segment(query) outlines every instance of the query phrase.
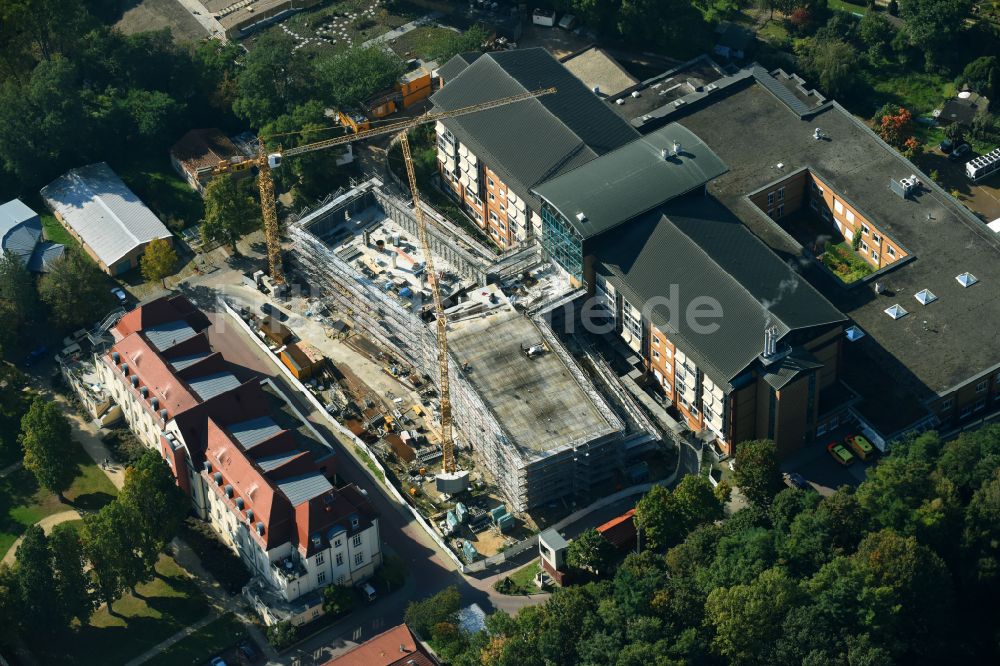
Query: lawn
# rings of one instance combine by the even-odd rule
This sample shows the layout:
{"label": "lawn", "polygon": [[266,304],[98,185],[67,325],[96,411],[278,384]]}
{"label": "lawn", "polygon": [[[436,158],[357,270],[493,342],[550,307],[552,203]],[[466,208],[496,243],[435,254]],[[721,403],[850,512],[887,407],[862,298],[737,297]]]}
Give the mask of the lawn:
{"label": "lawn", "polygon": [[63,244],[68,247],[74,247],[78,246],[78,242],[52,214],[41,214],[40,217],[45,239],[55,243]]}
{"label": "lawn", "polygon": [[396,54],[403,58],[418,57],[424,59],[431,59],[447,47],[450,40],[454,38],[455,32],[449,29],[433,26],[427,26],[414,29],[391,42],[391,47]]}
{"label": "lawn", "polygon": [[509,587],[497,589],[503,594],[512,595],[522,595],[535,594],[541,592],[534,583],[534,577],[538,574],[541,569],[539,563],[536,561],[514,572],[502,580],[510,580]]}
{"label": "lawn", "polygon": [[23,468],[0,480],[0,555],[7,553],[14,541],[30,526],[47,516],[69,510],[92,511],[99,509],[113,499],[117,491],[104,473],[78,445],[74,450],[74,461],[78,466],[78,475],[65,495],[69,503],[61,504],[55,495],[39,487],[32,473]]}
{"label": "lawn", "polygon": [[112,168],[145,204],[171,231],[176,232],[198,223],[204,217],[204,205],[200,195],[192,189],[171,167],[169,160],[165,157],[158,159],[142,155],[139,159],[111,163]]}
{"label": "lawn", "polygon": [[148,666],[172,666],[176,664],[195,664],[206,663],[208,659],[237,644],[245,635],[244,627],[234,615],[227,614],[220,617],[145,663]]}
{"label": "lawn", "polygon": [[850,284],[871,274],[874,270],[867,262],[856,254],[850,244],[844,242],[836,244],[830,244],[827,250],[818,258],[844,283]]}
{"label": "lawn", "polygon": [[828,7],[833,10],[842,11],[861,16],[868,12],[868,8],[864,5],[855,4],[841,0],[827,0]]}
{"label": "lawn", "polygon": [[[98,610],[87,625],[77,628],[72,639],[58,645],[39,645],[31,646],[40,663],[53,663],[77,665],[122,664],[163,641],[185,627],[198,621],[209,612],[209,607],[193,579],[169,557],[162,555],[156,567],[157,575],[152,581],[137,587],[137,596],[127,594],[112,605],[116,615],[109,614],[106,606]],[[175,661],[171,663],[192,663]]]}

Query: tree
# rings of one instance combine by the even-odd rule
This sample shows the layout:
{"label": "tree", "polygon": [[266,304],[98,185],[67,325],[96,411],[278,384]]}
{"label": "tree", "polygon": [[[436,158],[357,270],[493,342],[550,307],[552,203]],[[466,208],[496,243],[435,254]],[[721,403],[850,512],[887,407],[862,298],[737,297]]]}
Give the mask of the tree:
{"label": "tree", "polygon": [[37,309],[37,293],[34,279],[24,263],[19,256],[10,251],[6,251],[0,257],[0,298],[10,304],[16,316],[15,321],[5,321],[7,326],[17,327],[32,319]]}
{"label": "tree", "polygon": [[133,525],[134,513],[117,501],[113,501],[97,512],[84,516],[83,540],[85,553],[95,575],[96,595],[108,605],[109,611],[114,614],[112,604],[127,589],[135,587],[145,577],[145,567],[141,558],[136,554],[132,537],[136,532]]}
{"label": "tree", "polygon": [[905,108],[891,103],[887,103],[877,111],[873,119],[873,129],[885,142],[900,150],[904,148],[907,139],[913,135],[912,114]]}
{"label": "tree", "polygon": [[483,46],[489,38],[490,34],[482,24],[475,24],[463,32],[452,32],[429,54],[431,58],[440,62],[445,62],[456,54],[468,52],[478,52],[483,50]]}
{"label": "tree", "polygon": [[422,637],[429,638],[433,627],[442,622],[449,622],[456,625],[461,601],[457,587],[451,586],[424,600],[409,603],[405,612],[404,620],[410,628]]}
{"label": "tree", "polygon": [[777,452],[774,442],[770,440],[752,440],[738,444],[736,449],[734,483],[748,500],[761,507],[769,506],[777,493],[784,487],[777,459]]}
{"label": "tree", "polygon": [[165,286],[165,278],[171,274],[178,258],[176,253],[168,239],[154,239],[148,244],[144,253],[140,260],[140,266],[143,277],[149,281],[161,280],[161,286]]}
{"label": "tree", "polygon": [[17,546],[15,575],[21,625],[33,633],[41,634],[54,632],[58,627],[65,626],[57,593],[51,584],[55,577],[47,538],[41,527],[34,525],[25,530],[21,543]]}
{"label": "tree", "polygon": [[614,553],[613,547],[595,528],[584,531],[571,542],[567,550],[566,559],[568,565],[575,568],[590,570],[598,574],[608,566]]}
{"label": "tree", "polygon": [[751,584],[717,588],[709,594],[705,602],[706,622],[716,630],[712,645],[714,652],[730,663],[767,663],[766,656],[781,634],[782,624],[788,612],[802,600],[802,594],[795,581],[780,569],[770,569],[760,574]]}
{"label": "tree", "polygon": [[823,40],[815,38],[803,40],[796,45],[796,52],[805,67],[818,81],[823,90],[831,97],[837,96],[847,91],[851,86],[855,75],[857,52],[849,43],[839,39]]}
{"label": "tree", "polygon": [[980,57],[970,62],[964,69],[960,78],[961,82],[977,92],[993,100],[1000,92],[1000,58],[994,55]]}
{"label": "tree", "polygon": [[[321,92],[317,98],[326,104],[340,109],[355,106],[376,93],[390,88],[405,70],[405,66],[401,59],[392,52],[377,46],[366,47],[355,46],[318,61],[315,66],[315,75]],[[296,100],[300,104],[306,100]]]}
{"label": "tree", "polygon": [[972,0],[899,0],[899,15],[905,22],[905,32],[911,44],[923,50],[925,55],[925,63],[928,68],[935,66],[952,51],[958,34],[963,28],[965,19],[970,15]]}
{"label": "tree", "polygon": [[858,25],[858,34],[861,41],[867,48],[866,54],[870,62],[874,64],[882,62],[888,54],[895,35],[895,30],[891,23],[880,12],[870,11],[863,16]]}
{"label": "tree", "polygon": [[260,225],[260,212],[253,198],[247,193],[247,181],[238,181],[227,175],[220,175],[209,182],[205,189],[205,218],[201,227],[201,234],[204,241],[223,243],[229,246],[233,253],[238,253],[237,242],[240,238]]}
{"label": "tree", "polygon": [[298,628],[290,622],[286,620],[267,627],[267,639],[276,650],[281,650],[295,643],[298,638]]}
{"label": "tree", "polygon": [[323,589],[323,608],[325,613],[333,615],[339,615],[344,614],[352,610],[355,605],[356,601],[355,593],[351,588],[340,585],[329,585]]}
{"label": "tree", "polygon": [[55,578],[52,583],[59,601],[61,613],[68,619],[75,619],[85,625],[95,609],[95,601],[92,591],[92,580],[86,570],[86,561],[81,540],[75,528],[68,524],[64,523],[55,526],[49,538],[49,548],[51,553]]}
{"label": "tree", "polygon": [[72,441],[70,425],[54,402],[48,401],[39,396],[34,398],[28,411],[21,420],[21,431],[20,440],[24,453],[24,467],[33,473],[39,484],[57,495],[61,503],[66,501],[63,494],[71,485],[78,472],[77,466],[74,460],[74,445]]}
{"label": "tree", "polygon": [[988,112],[981,110],[974,115],[970,130],[972,136],[981,141],[993,141],[1000,133],[1000,128],[997,123],[995,116]]}
{"label": "tree", "polygon": [[[685,535],[696,527],[702,524],[722,519],[724,514],[723,505],[711,484],[706,477],[699,475],[688,475],[683,478],[672,493],[684,527]],[[726,495],[723,490],[722,496]]]}
{"label": "tree", "polygon": [[130,529],[129,535],[132,547],[142,561],[145,579],[151,578],[155,571],[155,564],[171,539],[176,536],[187,512],[188,502],[176,482],[170,469],[157,452],[148,449],[126,470],[125,481],[116,501],[131,514],[127,524]]}
{"label": "tree", "polygon": [[40,280],[38,289],[41,300],[49,306],[55,323],[68,328],[86,325],[94,320],[95,314],[99,316],[113,305],[112,297],[107,288],[107,278],[91,260],[80,252],[67,250],[64,255],[51,263],[49,271]]}
{"label": "tree", "polygon": [[253,48],[244,58],[236,80],[237,96],[233,104],[233,109],[237,116],[249,123],[251,127],[259,129],[312,96],[315,80],[312,70],[304,52],[294,48],[295,42],[291,37],[276,30],[264,31],[256,41]]}
{"label": "tree", "polygon": [[965,138],[965,129],[959,122],[953,122],[946,126],[944,131],[946,138],[952,141],[955,146],[956,146],[963,142]]}
{"label": "tree", "polygon": [[654,548],[667,548],[679,542],[684,537],[677,519],[679,513],[675,502],[669,489],[660,485],[655,485],[637,502],[634,519],[637,529],[641,530],[648,546]]}

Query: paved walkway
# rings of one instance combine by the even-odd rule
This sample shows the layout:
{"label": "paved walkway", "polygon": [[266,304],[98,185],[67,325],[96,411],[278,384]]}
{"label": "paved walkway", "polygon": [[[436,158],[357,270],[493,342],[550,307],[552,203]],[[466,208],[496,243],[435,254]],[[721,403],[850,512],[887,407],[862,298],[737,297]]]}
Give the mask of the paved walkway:
{"label": "paved walkway", "polygon": [[[51,533],[52,528],[61,523],[73,520],[80,520],[82,517],[77,510],[69,510],[47,516],[38,521],[35,525],[40,526],[46,534]],[[16,552],[24,537],[22,536],[15,541],[2,559],[2,564],[13,565],[15,561]]]}
{"label": "paved walkway", "polygon": [[218,39],[224,43],[228,42],[224,29],[220,22],[208,11],[202,3],[197,0],[177,0],[177,2],[189,12],[195,20],[199,22],[208,33],[214,38]]}

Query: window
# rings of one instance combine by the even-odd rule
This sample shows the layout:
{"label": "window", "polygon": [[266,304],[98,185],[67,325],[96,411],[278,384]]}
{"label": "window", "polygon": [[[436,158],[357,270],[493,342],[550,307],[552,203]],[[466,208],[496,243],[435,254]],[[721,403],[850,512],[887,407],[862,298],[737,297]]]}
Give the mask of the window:
{"label": "window", "polygon": [[986,402],[985,398],[983,398],[978,400],[975,404],[974,409],[977,412],[982,410],[985,408]]}
{"label": "window", "polygon": [[655,346],[659,346],[661,345],[661,341],[659,337],[653,334],[652,339],[652,344]]}
{"label": "window", "polygon": [[501,189],[499,190],[498,191],[498,195],[502,198],[506,197],[505,196],[505,191]]}
{"label": "window", "polygon": [[354,547],[360,547],[362,543],[362,537],[359,533],[359,535],[355,535],[352,542]]}
{"label": "window", "polygon": [[493,193],[489,193],[488,197],[490,202],[495,201],[495,196]]}
{"label": "window", "polygon": [[785,187],[782,187],[778,189],[777,193],[777,197],[779,201],[784,199],[785,193]]}
{"label": "window", "polygon": [[324,563],[325,558],[323,553],[320,553],[315,556],[315,563],[316,565],[320,565]]}
{"label": "window", "polygon": [[785,205],[781,204],[777,207],[776,212],[776,218],[777,216],[779,218],[783,216],[784,210],[784,206]]}
{"label": "window", "polygon": [[891,257],[895,257],[896,253],[894,248],[890,246],[887,246],[886,250],[887,254]]}
{"label": "window", "polygon": [[811,208],[815,211],[819,210],[817,202],[815,199],[810,199],[809,203],[810,207]]}
{"label": "window", "polygon": [[653,349],[652,356],[654,360],[659,360],[661,357],[660,351],[654,350]]}
{"label": "window", "polygon": [[966,406],[961,410],[960,414],[960,418],[967,418],[972,412],[972,407],[970,406]]}
{"label": "window", "polygon": [[843,214],[844,210],[843,206],[841,202],[835,199],[834,204],[834,209],[835,213],[839,214]]}
{"label": "window", "polygon": [[868,244],[864,241],[863,240],[860,244],[862,251],[866,252],[870,249],[869,248]]}
{"label": "window", "polygon": [[976,388],[976,392],[978,393],[982,393],[986,391],[987,389],[987,382],[988,381],[984,380],[977,383]]}
{"label": "window", "polygon": [[[870,229],[867,224],[862,223],[861,227],[862,231],[862,234],[866,235],[870,235]],[[848,220],[852,222],[853,214],[849,212],[848,215]],[[877,241],[874,237],[873,240]]]}
{"label": "window", "polygon": [[811,183],[811,187],[814,192],[818,192],[819,189],[815,181],[812,181]]}
{"label": "window", "polygon": [[498,222],[498,225],[500,229],[506,231],[506,225],[502,222]]}
{"label": "window", "polygon": [[775,199],[775,193],[770,191],[767,195],[767,203],[769,207],[773,206]]}
{"label": "window", "polygon": [[336,554],[336,558],[335,562],[338,567],[343,565],[343,556],[341,553],[337,553],[339,554]]}
{"label": "window", "polygon": [[337,578],[336,584],[339,586],[343,586],[345,581],[344,575],[343,577],[342,575]]}
{"label": "window", "polygon": [[878,233],[874,232],[872,232],[872,238],[873,242],[878,243],[882,242],[881,241],[881,237]]}
{"label": "window", "polygon": [[319,572],[317,575],[317,584],[322,585],[326,582],[326,572]]}
{"label": "window", "polygon": [[[672,351],[668,348],[667,347],[664,351],[665,356],[668,358],[672,358]],[[997,379],[1000,380],[1000,378]]]}
{"label": "window", "polygon": [[942,412],[950,411],[952,408],[954,403],[953,399],[949,398],[942,402],[938,410]]}
{"label": "window", "polygon": [[490,188],[494,188],[495,187],[495,183],[493,179],[488,177],[487,180],[488,180],[488,184]]}
{"label": "window", "polygon": [[334,548],[337,548],[341,547],[342,543],[342,540],[339,538],[334,541]]}
{"label": "window", "polygon": [[[855,222],[855,216],[852,210],[847,210],[846,214],[846,218],[848,222],[853,223]],[[865,233],[869,233],[867,231],[867,227],[864,225],[861,226],[865,229]]]}
{"label": "window", "polygon": [[768,208],[770,209],[767,212],[768,216],[773,219],[775,219],[776,215],[775,216],[775,211],[776,210]]}
{"label": "window", "polygon": [[495,223],[498,222],[498,218],[499,219],[497,215],[494,211],[490,211],[489,213],[489,217],[491,221]]}
{"label": "window", "polygon": [[499,208],[500,212],[505,212],[506,209],[505,208],[504,204],[500,203]]}
{"label": "window", "polygon": [[875,249],[871,250],[871,256],[873,260],[878,261],[879,259],[879,254]]}
{"label": "window", "polygon": [[363,563],[364,559],[364,554],[362,553],[357,553],[355,556],[354,561],[355,565],[360,565]]}

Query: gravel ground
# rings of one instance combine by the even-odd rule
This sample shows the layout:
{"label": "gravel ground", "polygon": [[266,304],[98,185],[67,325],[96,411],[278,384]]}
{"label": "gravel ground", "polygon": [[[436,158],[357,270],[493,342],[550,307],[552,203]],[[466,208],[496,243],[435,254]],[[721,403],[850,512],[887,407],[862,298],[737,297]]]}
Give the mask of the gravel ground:
{"label": "gravel ground", "polygon": [[116,27],[126,34],[170,28],[175,41],[196,41],[208,36],[207,32],[189,12],[176,0],[141,0],[124,12]]}

